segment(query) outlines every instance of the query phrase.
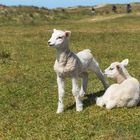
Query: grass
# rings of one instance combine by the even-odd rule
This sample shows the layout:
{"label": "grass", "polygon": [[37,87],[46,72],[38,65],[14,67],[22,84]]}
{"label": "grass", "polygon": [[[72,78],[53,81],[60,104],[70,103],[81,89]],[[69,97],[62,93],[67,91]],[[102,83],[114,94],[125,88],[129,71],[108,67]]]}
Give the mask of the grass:
{"label": "grass", "polygon": [[[90,49],[100,64],[101,68],[104,70],[112,61],[120,61],[126,58],[130,58],[130,63],[128,66],[129,73],[140,80],[140,66],[139,59],[140,55],[139,51],[140,43],[139,38],[140,40],[140,14],[133,14],[127,15],[127,14],[122,17],[113,18],[109,18],[106,20],[92,21],[89,17],[82,20],[63,20],[55,22],[35,25],[26,25],[20,24],[16,26],[13,24],[3,24],[0,28],[0,77],[0,139],[27,139],[31,140],[35,139],[39,140],[43,139],[52,140],[79,140],[96,139],[103,140],[101,139],[109,140],[116,139],[123,140],[134,139],[138,140],[140,136],[140,106],[128,109],[127,108],[123,108],[108,110],[96,106],[93,98],[103,93],[103,87],[95,75],[90,73],[87,96],[82,99],[84,103],[84,111],[79,113],[75,111],[75,106],[74,99],[71,93],[71,80],[66,80],[66,91],[64,100],[65,102],[65,112],[61,114],[56,114],[57,104],[57,89],[56,76],[53,69],[53,65],[55,60],[55,50],[47,48],[47,42],[51,35],[50,31],[54,28],[59,29],[68,29],[72,31],[70,42],[71,49],[76,52],[86,48]],[[114,82],[110,80],[111,83]]]}

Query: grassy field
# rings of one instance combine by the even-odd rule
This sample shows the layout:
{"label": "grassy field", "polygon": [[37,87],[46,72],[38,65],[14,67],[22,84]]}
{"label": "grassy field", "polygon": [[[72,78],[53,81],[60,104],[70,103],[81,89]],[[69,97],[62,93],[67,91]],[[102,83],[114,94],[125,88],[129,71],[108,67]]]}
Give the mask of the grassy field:
{"label": "grassy field", "polygon": [[[66,90],[64,101],[65,101],[65,112],[61,114],[56,114],[57,104],[57,89],[56,76],[53,67],[55,59],[55,50],[48,48],[47,42],[51,35],[51,31],[53,28],[71,30],[72,34],[70,41],[70,46],[73,51],[77,52],[83,49],[88,48],[92,50],[92,52],[98,61],[102,70],[109,66],[110,63],[114,61],[121,61],[122,59],[129,58],[130,62],[127,68],[130,74],[140,80],[140,60],[139,62],[140,54],[140,13],[133,13],[131,14],[110,14],[103,16],[90,16],[77,20],[59,20],[51,22],[47,22],[35,25],[21,24],[16,25],[11,23],[1,24],[0,29],[0,139],[5,140],[14,140],[18,139],[37,140],[93,140],[139,140],[140,136],[140,106],[129,109],[125,108],[109,110],[95,106],[94,97],[99,95],[104,92],[101,84],[97,78],[93,73],[90,72],[87,96],[82,99],[84,103],[84,111],[79,113],[75,111],[75,106],[74,99],[71,93],[71,81],[67,79],[65,91]],[[111,84],[114,81],[109,80]]]}

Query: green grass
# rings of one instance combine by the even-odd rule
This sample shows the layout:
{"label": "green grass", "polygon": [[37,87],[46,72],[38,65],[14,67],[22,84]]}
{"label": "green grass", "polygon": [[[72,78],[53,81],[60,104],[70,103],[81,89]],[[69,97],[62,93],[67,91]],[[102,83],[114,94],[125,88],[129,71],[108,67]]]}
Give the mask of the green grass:
{"label": "green grass", "polygon": [[[123,17],[93,22],[88,18],[76,21],[68,20],[54,22],[37,25],[24,25],[20,24],[16,26],[13,24],[8,25],[8,23],[0,26],[0,42],[0,139],[30,139],[34,140],[35,139],[39,140],[43,139],[52,140],[86,140],[90,139],[109,140],[115,139],[124,140],[140,139],[140,106],[128,109],[126,108],[108,110],[96,106],[92,98],[96,95],[100,95],[103,89],[102,85],[94,74],[90,73],[87,96],[82,99],[84,103],[84,111],[79,113],[75,111],[75,104],[74,99],[71,93],[71,80],[66,80],[65,97],[64,99],[65,103],[65,112],[61,114],[56,114],[57,104],[57,89],[56,76],[53,67],[55,59],[55,50],[48,48],[47,42],[51,35],[50,31],[54,28],[59,29],[68,29],[72,31],[72,35],[70,41],[70,46],[73,51],[77,52],[83,49],[88,48],[92,50],[92,52],[100,64],[100,67],[104,70],[112,61],[121,61],[122,59],[129,58],[130,62],[128,69],[129,73],[140,80],[140,64],[139,60],[140,54],[140,15],[134,14],[130,14]],[[111,83],[114,82],[110,80]]]}

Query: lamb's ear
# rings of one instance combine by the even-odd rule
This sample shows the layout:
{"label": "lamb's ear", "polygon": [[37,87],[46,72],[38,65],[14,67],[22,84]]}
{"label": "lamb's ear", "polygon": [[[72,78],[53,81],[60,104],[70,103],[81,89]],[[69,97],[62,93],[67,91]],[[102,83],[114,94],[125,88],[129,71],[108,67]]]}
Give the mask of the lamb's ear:
{"label": "lamb's ear", "polygon": [[117,65],[116,67],[119,73],[122,73],[123,71],[122,67],[120,66],[122,65]]}
{"label": "lamb's ear", "polygon": [[119,71],[121,68],[121,66],[120,65],[116,65],[116,67]]}
{"label": "lamb's ear", "polygon": [[71,35],[71,31],[65,31],[65,35],[66,37],[70,37]]}
{"label": "lamb's ear", "polygon": [[123,66],[127,66],[129,62],[129,60],[128,59],[124,59],[121,63]]}
{"label": "lamb's ear", "polygon": [[55,30],[57,29],[53,29],[53,32],[57,31]]}

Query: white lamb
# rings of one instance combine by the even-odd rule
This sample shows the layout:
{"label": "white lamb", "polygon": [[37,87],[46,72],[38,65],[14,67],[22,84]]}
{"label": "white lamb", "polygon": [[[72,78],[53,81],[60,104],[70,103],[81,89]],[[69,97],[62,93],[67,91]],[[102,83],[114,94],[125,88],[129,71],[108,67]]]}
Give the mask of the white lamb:
{"label": "white lamb", "polygon": [[[56,48],[57,52],[56,53],[56,60],[54,65],[54,69],[57,75],[58,91],[59,97],[57,113],[59,113],[63,112],[64,108],[63,100],[64,94],[64,79],[67,77],[71,77],[72,79],[72,92],[75,98],[76,102],[76,110],[78,111],[82,111],[83,109],[83,105],[81,101],[80,96],[83,96],[86,92],[87,85],[88,79],[88,74],[87,72],[90,68],[90,70],[94,71],[103,84],[106,89],[108,87],[108,83],[105,78],[101,70],[100,69],[98,64],[91,53],[92,52],[88,49],[82,51],[77,54],[74,53],[70,51],[69,46],[68,38],[70,37],[71,33],[70,31],[63,31],[54,29],[53,32],[52,36],[48,42],[48,45],[51,47]],[[82,83],[81,90],[79,89],[78,82],[78,77],[81,77],[82,79]]]}
{"label": "white lamb", "polygon": [[117,82],[117,84],[114,84],[109,87],[106,91],[104,95],[101,97],[96,98],[96,104],[101,107],[106,106],[107,109],[111,109],[117,107],[131,107],[135,106],[139,103],[140,99],[140,86],[138,80],[130,76],[125,67],[128,63],[128,59],[126,59],[121,62],[122,63],[116,62],[112,63],[105,71],[105,74],[109,77],[115,79]]}

